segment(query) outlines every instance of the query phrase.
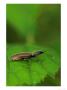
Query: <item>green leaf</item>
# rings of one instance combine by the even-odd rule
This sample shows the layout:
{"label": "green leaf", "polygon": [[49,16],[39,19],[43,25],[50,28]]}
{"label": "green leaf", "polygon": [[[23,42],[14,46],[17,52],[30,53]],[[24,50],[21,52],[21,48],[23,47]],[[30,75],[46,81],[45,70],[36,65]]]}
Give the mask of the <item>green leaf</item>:
{"label": "green leaf", "polygon": [[[17,44],[19,45],[13,44],[8,44],[7,47],[7,85],[11,86],[15,86],[15,85],[19,86],[28,85],[35,85],[40,82],[48,75],[53,78],[55,74],[58,70],[58,69],[60,66],[60,59],[57,53],[52,48],[44,47],[46,48],[40,47],[36,45],[25,46],[24,44],[24,46]],[[15,54],[15,53],[19,53],[23,51],[23,52],[26,51],[33,52],[38,50],[43,50],[44,52],[45,53],[29,60],[25,61],[21,60],[23,61],[13,61],[11,60],[11,56]]]}

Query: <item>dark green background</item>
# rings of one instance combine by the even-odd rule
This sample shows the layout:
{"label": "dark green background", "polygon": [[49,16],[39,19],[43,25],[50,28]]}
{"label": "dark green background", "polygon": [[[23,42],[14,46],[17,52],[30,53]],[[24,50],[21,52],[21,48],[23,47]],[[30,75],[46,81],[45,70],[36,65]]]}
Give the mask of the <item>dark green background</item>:
{"label": "dark green background", "polygon": [[[45,86],[59,86],[61,82],[60,81],[60,67],[61,69],[60,62],[60,27],[61,9],[61,5],[59,4],[7,4],[6,7],[6,20],[7,40],[7,58],[6,65],[7,63],[7,68],[6,73],[7,71],[6,84],[9,86],[23,86],[27,85],[38,86],[38,85],[40,86],[44,85]],[[15,53],[24,52],[24,51],[26,52],[30,51],[33,52],[39,50],[41,50],[45,53],[33,59],[30,59],[29,62],[24,61],[20,61],[16,62],[11,61],[11,56],[15,54]]]}

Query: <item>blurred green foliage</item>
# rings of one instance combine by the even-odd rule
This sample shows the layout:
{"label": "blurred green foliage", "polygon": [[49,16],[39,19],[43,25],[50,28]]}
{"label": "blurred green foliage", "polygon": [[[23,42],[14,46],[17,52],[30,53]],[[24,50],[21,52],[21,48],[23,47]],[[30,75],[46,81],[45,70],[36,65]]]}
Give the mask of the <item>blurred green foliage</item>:
{"label": "blurred green foliage", "polygon": [[[56,86],[60,85],[60,72],[59,68],[61,68],[60,63],[60,17],[60,8],[61,8],[60,4],[7,4],[6,7],[6,11],[7,33],[7,63],[6,61],[7,67],[7,76],[6,74],[7,81],[7,85],[10,86],[15,86],[34,85],[51,85]],[[36,51],[39,50],[43,50],[44,52],[45,53],[35,58],[31,59],[27,61],[21,61],[15,62],[11,61],[11,56],[15,54],[15,53],[26,52],[30,51],[31,52]],[[56,75],[59,69],[59,76],[56,76]]]}

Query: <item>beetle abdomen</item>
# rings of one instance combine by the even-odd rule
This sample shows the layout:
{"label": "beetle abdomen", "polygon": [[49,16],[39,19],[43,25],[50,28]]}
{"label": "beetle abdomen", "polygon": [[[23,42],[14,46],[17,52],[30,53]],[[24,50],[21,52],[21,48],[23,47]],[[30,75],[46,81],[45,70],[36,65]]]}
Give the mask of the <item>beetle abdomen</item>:
{"label": "beetle abdomen", "polygon": [[16,54],[12,56],[12,60],[16,60],[25,59],[29,59],[27,58],[31,57],[32,54],[30,53],[18,53],[20,54]]}

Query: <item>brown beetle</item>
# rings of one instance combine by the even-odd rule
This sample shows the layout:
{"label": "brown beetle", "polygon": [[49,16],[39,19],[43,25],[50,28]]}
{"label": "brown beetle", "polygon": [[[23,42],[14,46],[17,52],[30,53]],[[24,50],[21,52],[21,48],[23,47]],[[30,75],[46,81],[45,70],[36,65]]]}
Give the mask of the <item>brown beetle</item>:
{"label": "brown beetle", "polygon": [[12,56],[12,60],[25,60],[33,58],[45,52],[41,51],[40,49],[39,51],[32,53],[28,52],[24,52],[16,54]]}

